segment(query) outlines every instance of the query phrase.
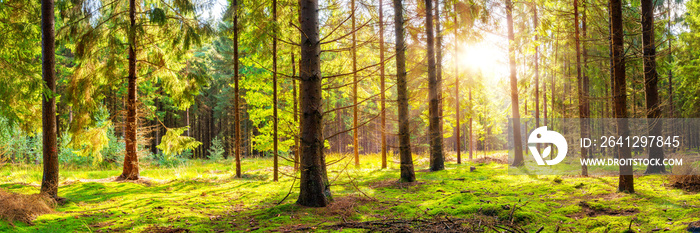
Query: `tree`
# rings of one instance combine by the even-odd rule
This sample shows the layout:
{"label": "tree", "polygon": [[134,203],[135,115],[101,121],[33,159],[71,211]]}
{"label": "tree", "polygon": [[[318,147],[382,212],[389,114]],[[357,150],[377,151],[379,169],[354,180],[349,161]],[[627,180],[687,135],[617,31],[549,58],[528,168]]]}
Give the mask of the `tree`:
{"label": "tree", "polygon": [[126,125],[125,138],[126,150],[126,154],[124,158],[123,169],[122,173],[118,178],[118,180],[139,180],[139,159],[137,154],[138,150],[137,141],[137,98],[136,51],[136,35],[137,31],[136,18],[136,4],[135,0],[129,0],[129,16],[130,24],[128,36],[129,47],[128,54],[128,87]]}
{"label": "tree", "polygon": [[313,207],[323,207],[328,205],[331,200],[330,186],[327,176],[323,151],[324,143],[322,119],[323,114],[322,97],[322,85],[320,51],[318,0],[299,0],[300,8],[299,20],[301,33],[301,57],[299,70],[301,105],[301,129],[300,138],[301,142],[300,187],[300,193],[297,201],[298,205]]}
{"label": "tree", "polygon": [[533,27],[535,31],[534,41],[535,45],[534,64],[535,82],[534,80],[535,86],[535,128],[539,128],[540,124],[540,102],[539,95],[540,93],[539,88],[540,84],[539,77],[540,73],[539,72],[539,45],[538,16],[537,3],[533,1]]}
{"label": "tree", "polygon": [[444,156],[442,150],[442,133],[440,129],[439,102],[439,84],[436,71],[436,66],[435,45],[433,29],[433,15],[432,0],[425,0],[426,16],[425,24],[426,32],[426,41],[428,66],[429,110],[429,129],[430,151],[430,171],[437,171],[444,170]]}
{"label": "tree", "polygon": [[380,80],[380,88],[381,110],[380,108],[381,116],[381,145],[382,167],[383,169],[387,168],[387,156],[386,133],[386,125],[385,94],[386,90],[385,83],[385,78],[384,43],[384,30],[383,1],[379,0],[379,40]]}
{"label": "tree", "polygon": [[[649,135],[662,135],[663,122],[659,119],[661,115],[661,111],[659,102],[658,85],[658,74],[656,68],[656,48],[654,36],[655,32],[654,27],[654,1],[650,0],[641,0],[641,6],[642,12],[641,16],[643,48],[643,59],[645,86],[645,91],[647,111],[648,125],[650,130]],[[664,158],[663,147],[651,146],[648,151],[650,160],[655,159],[661,162]],[[647,167],[646,174],[665,173],[665,166],[662,164],[650,163]]]}
{"label": "tree", "polygon": [[404,37],[405,35],[403,9],[402,0],[393,0],[394,12],[395,44],[396,72],[397,97],[399,129],[398,135],[399,139],[400,167],[400,182],[412,182],[416,181],[413,164],[413,159],[411,154],[410,133],[409,122],[408,99],[406,64],[406,47]]}
{"label": "tree", "polygon": [[[273,81],[273,118],[274,130],[273,136],[274,150],[273,148],[274,171],[273,180],[278,182],[278,112],[277,83],[277,39],[273,37],[273,47],[272,51],[273,55]],[[277,0],[272,0],[272,8],[273,22],[277,23]],[[273,32],[274,35],[278,34]]]}
{"label": "tree", "polygon": [[46,86],[42,100],[42,118],[43,140],[43,174],[41,188],[40,192],[48,195],[52,198],[57,199],[59,176],[57,140],[56,103],[55,93],[56,89],[55,48],[55,35],[54,0],[41,0],[41,21],[42,43],[42,70],[43,80]]}
{"label": "tree", "polygon": [[[617,118],[617,136],[624,138],[629,135],[629,128],[627,119],[626,83],[625,76],[624,43],[624,37],[622,23],[622,0],[610,0],[612,43],[613,71],[613,97],[615,118]],[[628,164],[626,165],[620,165],[620,172],[618,190],[622,192],[634,193],[633,177],[632,172],[632,166]],[[623,145],[618,148],[618,158],[625,159],[631,158],[631,152],[629,147]]]}
{"label": "tree", "polygon": [[235,143],[234,147],[235,153],[236,173],[236,177],[239,178],[241,177],[241,134],[240,107],[239,102],[240,97],[239,86],[239,61],[239,27],[238,22],[239,6],[237,0],[233,0],[233,19],[234,23],[233,27],[234,33],[234,97],[234,125]]}
{"label": "tree", "polygon": [[461,108],[460,110],[459,79],[459,70],[457,62],[458,34],[458,30],[456,29],[458,24],[457,17],[457,0],[453,4],[453,21],[455,29],[454,30],[454,50],[453,61],[455,81],[455,109],[456,117],[455,115],[456,124],[455,131],[454,140],[456,144],[457,160],[457,164],[461,164],[461,152],[460,129],[461,127],[460,122],[460,116]]}
{"label": "tree", "polygon": [[[573,0],[574,14],[575,42],[576,54],[576,63],[578,87],[579,108],[580,128],[580,134],[581,138],[590,138],[588,135],[588,123],[587,119],[589,114],[588,111],[588,93],[587,86],[584,86],[582,75],[581,58],[580,46],[579,23],[579,19],[578,0]],[[581,154],[581,159],[586,159],[588,150],[582,147],[580,152]],[[588,174],[587,166],[584,164],[582,164],[582,176],[587,176]]]}
{"label": "tree", "polygon": [[[295,125],[300,125],[298,122],[299,115],[298,112],[298,102],[299,98],[297,94],[296,71],[296,65],[294,57],[294,53],[292,51],[291,56],[292,78],[292,85],[293,93],[292,91],[293,99],[293,107],[294,121]],[[300,160],[299,133],[299,129],[294,137],[295,144],[294,151],[294,170],[297,171],[299,167]]]}
{"label": "tree", "polygon": [[[440,0],[435,0],[435,4],[434,8],[435,14],[434,13],[435,27],[435,58],[436,62],[435,66],[436,80],[436,84],[438,104],[438,115],[439,121],[438,130],[440,133],[440,142],[441,148],[440,150],[442,155],[443,139],[442,135],[443,131],[443,100],[442,75],[443,71],[442,62],[443,58],[442,49],[442,37],[440,17]],[[442,156],[443,166],[444,168],[444,153]]]}
{"label": "tree", "polygon": [[355,0],[351,0],[351,5],[352,41],[352,56],[353,90],[353,147],[355,163],[356,168],[360,166],[359,159],[358,129],[358,84],[357,73],[358,75],[357,66],[357,56],[356,23],[356,14]]}
{"label": "tree", "polygon": [[513,135],[514,157],[513,166],[522,166],[524,162],[521,140],[519,105],[517,83],[517,78],[515,56],[515,47],[513,23],[513,4],[511,0],[505,0],[509,44],[508,48],[510,72],[511,101],[511,105],[513,122],[512,121]]}

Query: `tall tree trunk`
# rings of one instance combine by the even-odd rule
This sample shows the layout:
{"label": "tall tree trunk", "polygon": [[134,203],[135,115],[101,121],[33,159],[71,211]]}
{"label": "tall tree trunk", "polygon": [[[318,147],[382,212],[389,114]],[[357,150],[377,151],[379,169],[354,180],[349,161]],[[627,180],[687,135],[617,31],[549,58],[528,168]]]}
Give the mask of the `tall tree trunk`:
{"label": "tall tree trunk", "polygon": [[[291,54],[292,72],[293,99],[293,105],[294,121],[296,125],[299,125],[298,104],[297,86],[296,81],[297,77],[296,76],[296,65],[293,51]],[[299,137],[300,135],[298,130],[295,136],[294,161],[294,171],[298,171],[300,161],[299,158],[300,154],[299,141]],[[299,130],[299,127],[296,128]]]}
{"label": "tall tree trunk", "polygon": [[318,4],[318,0],[300,0],[300,10],[299,19],[301,30],[301,54],[300,67],[302,120],[301,121],[301,167],[300,192],[297,202],[301,206],[320,207],[327,206],[331,200],[331,195],[326,171],[323,150],[324,144],[322,118],[323,113],[322,104],[322,81],[320,65],[320,54]]}
{"label": "tall tree trunk", "polygon": [[136,5],[135,0],[129,0],[130,7],[129,12],[130,21],[129,36],[128,78],[127,115],[125,145],[126,143],[126,153],[123,165],[123,173],[117,178],[121,180],[139,180],[139,168],[137,152],[137,93],[136,60],[136,11],[135,9]]}
{"label": "tall tree trunk", "polygon": [[54,0],[41,0],[41,19],[42,41],[42,70],[43,80],[51,94],[51,96],[44,94],[42,99],[42,103],[43,159],[43,174],[41,188],[40,192],[46,194],[52,198],[57,199],[57,195],[59,179],[59,173],[57,143],[56,99],[53,94],[56,90],[55,51],[55,33],[54,4]]}
{"label": "tall tree trunk", "polygon": [[[273,157],[274,168],[273,181],[278,181],[278,109],[277,86],[277,40],[273,36],[273,100],[273,129],[274,133],[273,138],[273,142],[274,146]],[[277,1],[273,0],[272,3],[273,4],[272,9],[273,20],[276,24],[277,20]],[[274,36],[278,33],[273,32]]]}
{"label": "tall tree trunk", "polygon": [[589,119],[591,114],[590,111],[590,94],[589,77],[587,73],[588,69],[588,48],[587,43],[588,39],[587,34],[587,4],[586,0],[583,0],[582,26],[582,34],[583,38],[582,47],[582,57],[583,61],[582,68],[583,68],[582,75],[582,82],[583,98],[584,102],[582,103],[583,107],[584,117],[583,125],[580,128],[585,129],[584,133],[586,138],[590,138],[591,127],[590,124],[591,124]]}
{"label": "tall tree trunk", "polygon": [[385,102],[385,78],[384,43],[384,30],[383,1],[379,0],[379,44],[380,66],[380,70],[381,106],[381,145],[382,165],[382,169],[387,168],[387,155],[386,132],[386,125]]}
{"label": "tall tree trunk", "polygon": [[[622,0],[610,0],[612,35],[614,81],[613,90],[614,106],[615,118],[617,118],[617,136],[624,138],[629,135],[629,127],[627,119],[626,96],[625,65],[624,54],[624,39],[622,23]],[[632,166],[628,165],[620,165],[620,171],[618,191],[623,192],[634,193],[633,177],[632,172]],[[631,152],[629,147],[623,146],[618,147],[618,156],[621,160],[631,158]]]}
{"label": "tall tree trunk", "polygon": [[355,164],[356,168],[360,166],[359,159],[358,128],[358,85],[357,72],[356,39],[356,23],[355,10],[356,12],[355,4],[355,0],[351,0],[351,4],[352,38],[352,53],[353,85],[353,145]]}
{"label": "tall tree trunk", "polygon": [[513,6],[511,0],[505,0],[507,19],[507,23],[509,44],[508,51],[509,55],[510,75],[512,113],[513,123],[512,121],[513,130],[514,160],[512,166],[520,166],[524,165],[524,161],[521,140],[520,118],[519,109],[519,105],[517,85],[516,63],[515,58],[515,47],[513,23],[513,14],[512,16]]}
{"label": "tall tree trunk", "polygon": [[453,5],[453,22],[455,26],[454,33],[454,50],[453,61],[455,76],[455,109],[456,117],[455,115],[456,125],[456,130],[454,138],[455,138],[457,157],[457,164],[461,164],[461,150],[460,131],[461,127],[460,122],[460,116],[461,110],[460,106],[459,83],[459,65],[457,64],[458,38],[458,34],[457,27],[458,29],[457,12],[456,0]]}
{"label": "tall tree trunk", "polygon": [[472,109],[473,105],[472,92],[472,87],[469,87],[469,99],[470,109],[469,128],[469,159],[473,161],[473,153],[475,150],[474,145],[475,137],[474,139],[473,128],[473,113]]}
{"label": "tall tree trunk", "polygon": [[[535,39],[534,37],[535,45],[535,62],[534,60],[535,66],[535,128],[539,128],[540,124],[540,105],[539,92],[540,94],[539,87],[539,57],[538,24],[538,17],[537,4],[536,1],[533,5],[533,25],[535,32]],[[539,149],[539,143],[538,146]]]}
{"label": "tall tree trunk", "polygon": [[397,95],[399,130],[398,136],[399,140],[400,166],[400,182],[413,182],[416,180],[414,171],[413,160],[411,152],[410,132],[409,125],[408,94],[407,84],[406,61],[406,57],[405,53],[406,47],[404,37],[405,35],[402,0],[393,0],[394,14],[395,41],[396,47],[395,49],[397,85]]}
{"label": "tall tree trunk", "polygon": [[[588,120],[585,118],[588,118],[587,108],[587,96],[588,92],[584,88],[582,77],[581,56],[580,49],[579,18],[578,1],[580,0],[573,0],[574,10],[575,41],[576,53],[576,63],[578,88],[579,108],[579,112],[580,134],[581,138],[590,138],[588,135]],[[586,159],[588,151],[587,148],[582,147],[580,151],[581,155],[581,159]],[[582,176],[588,176],[588,170],[586,165],[582,163]]]}
{"label": "tall tree trunk", "polygon": [[241,168],[241,136],[240,127],[241,123],[240,118],[240,108],[239,101],[240,97],[239,86],[239,51],[238,47],[239,43],[238,35],[239,31],[238,18],[239,8],[237,0],[233,0],[234,14],[234,120],[235,142],[235,153],[236,173],[236,177],[240,178],[242,173]]}
{"label": "tall tree trunk", "polygon": [[[674,118],[675,113],[675,109],[673,99],[673,61],[671,31],[671,20],[672,22],[671,13],[671,0],[667,0],[667,5],[668,3],[667,10],[668,19],[667,24],[667,30],[668,46],[669,54],[668,59],[670,66],[668,72],[668,80],[669,84],[668,88],[669,108],[670,106],[669,115],[670,118]],[[672,123],[671,127],[671,133],[675,135],[676,129],[676,125]],[[672,151],[675,152],[676,148],[672,148]]]}
{"label": "tall tree trunk", "polygon": [[[650,132],[649,135],[662,135],[663,122],[659,119],[661,116],[658,91],[658,74],[656,68],[656,54],[654,22],[654,1],[650,0],[641,0],[642,12],[641,16],[643,47],[643,61],[644,67],[645,89],[648,123]],[[655,159],[661,162],[664,158],[663,148],[653,146],[648,149],[649,155],[649,159]],[[650,163],[647,168],[645,174],[665,173],[665,165]]]}
{"label": "tall tree trunk", "polygon": [[[443,119],[443,99],[442,92],[443,94],[442,83],[442,62],[443,58],[442,49],[442,37],[440,17],[440,6],[441,8],[440,0],[435,0],[435,4],[434,9],[435,13],[434,17],[435,23],[435,38],[436,36],[435,45],[436,73],[437,87],[438,109],[439,124],[439,128],[441,144],[445,143],[442,136],[444,122]],[[443,161],[444,159],[444,153],[443,155]]]}
{"label": "tall tree trunk", "polygon": [[430,171],[437,171],[444,170],[444,156],[442,152],[442,137],[440,129],[439,102],[439,85],[436,70],[435,49],[435,45],[433,27],[433,0],[425,0],[426,14],[426,21],[427,47],[429,99],[429,120],[430,154]]}

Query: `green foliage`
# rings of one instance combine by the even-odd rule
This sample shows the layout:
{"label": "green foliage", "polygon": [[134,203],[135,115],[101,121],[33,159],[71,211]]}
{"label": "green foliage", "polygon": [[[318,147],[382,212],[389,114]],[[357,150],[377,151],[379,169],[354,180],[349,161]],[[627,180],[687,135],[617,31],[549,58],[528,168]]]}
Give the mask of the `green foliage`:
{"label": "green foliage", "polygon": [[208,153],[208,158],[213,161],[220,161],[224,159],[225,150],[224,145],[225,137],[222,141],[217,135],[212,141],[212,145],[210,149],[208,150],[209,154]]}
{"label": "green foliage", "polygon": [[94,118],[90,121],[95,122],[95,126],[90,128],[84,127],[78,129],[72,128],[71,140],[68,146],[75,150],[77,155],[93,158],[93,165],[97,164],[103,161],[104,158],[102,152],[106,148],[110,145],[110,139],[108,135],[109,130],[113,128],[110,120],[109,119],[109,112],[103,107],[101,107],[93,114]]}
{"label": "green foliage", "polygon": [[0,116],[0,160],[9,160],[17,163],[22,162],[33,163],[37,163],[41,160],[42,152],[42,134],[28,134],[22,131],[18,125],[14,125],[7,119]]}
{"label": "green foliage", "polygon": [[177,128],[167,129],[166,133],[161,140],[161,144],[156,147],[162,151],[162,153],[167,156],[172,156],[177,154],[181,154],[185,151],[195,149],[203,143],[196,141],[193,137],[181,136],[189,127],[184,127],[182,128]]}
{"label": "green foliage", "polygon": [[90,165],[94,165],[94,159],[90,157],[86,156],[82,156],[78,155],[74,149],[70,146],[71,142],[71,136],[69,132],[62,133],[60,138],[58,147],[59,147],[58,155],[59,163],[66,166],[73,167],[84,167]]}
{"label": "green foliage", "polygon": [[162,151],[157,154],[154,154],[154,156],[156,163],[159,167],[169,167],[167,168],[177,167],[181,166],[187,163],[188,159],[189,158],[190,158],[192,154],[192,150],[185,150],[180,154],[170,155],[166,155],[162,153]]}

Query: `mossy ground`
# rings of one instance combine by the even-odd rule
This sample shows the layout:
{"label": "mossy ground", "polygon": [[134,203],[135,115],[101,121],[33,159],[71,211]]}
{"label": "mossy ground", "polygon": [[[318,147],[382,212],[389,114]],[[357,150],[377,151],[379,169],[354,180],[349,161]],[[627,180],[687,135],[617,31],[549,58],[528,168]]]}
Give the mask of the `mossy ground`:
{"label": "mossy ground", "polygon": [[[446,170],[438,172],[425,172],[427,158],[419,156],[415,157],[418,185],[398,186],[392,182],[398,179],[398,158],[391,158],[390,169],[380,169],[379,155],[365,155],[360,158],[362,163],[359,169],[348,163],[349,158],[328,167],[335,203],[329,208],[304,208],[294,204],[298,194],[298,181],[285,201],[277,205],[288,193],[293,182],[293,178],[282,176],[280,182],[272,182],[271,158],[243,159],[244,178],[234,178],[235,170],[232,161],[214,162],[191,161],[185,166],[177,168],[156,168],[144,167],[141,175],[150,178],[152,182],[106,182],[100,179],[118,176],[120,169],[102,170],[62,169],[59,196],[68,198],[69,202],[56,208],[56,213],[39,216],[32,225],[16,222],[14,227],[0,219],[0,232],[147,232],[159,227],[181,228],[196,232],[256,231],[261,232],[294,230],[313,231],[334,231],[323,226],[349,221],[364,221],[388,218],[431,218],[439,214],[464,219],[477,214],[509,220],[531,232],[543,227],[545,232],[552,232],[557,228],[567,232],[620,232],[631,226],[636,232],[648,232],[657,229],[683,232],[689,222],[700,220],[700,194],[691,193],[669,187],[666,176],[635,176],[635,194],[617,193],[617,177],[562,177],[560,182],[553,176],[515,176],[507,174],[507,165],[495,163],[486,164],[467,162],[459,165],[452,161],[447,163]],[[41,178],[41,166],[5,164],[0,170],[0,187],[12,192],[29,194],[38,192]],[[290,164],[283,163],[282,173],[293,174]],[[340,159],[341,155],[328,155],[328,162]],[[475,166],[476,170],[470,173],[470,166]]]}

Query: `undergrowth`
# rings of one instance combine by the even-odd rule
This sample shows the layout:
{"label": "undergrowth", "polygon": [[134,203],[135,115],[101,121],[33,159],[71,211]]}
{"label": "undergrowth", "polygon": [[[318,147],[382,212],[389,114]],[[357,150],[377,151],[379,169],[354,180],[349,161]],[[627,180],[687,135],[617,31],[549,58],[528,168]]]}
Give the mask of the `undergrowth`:
{"label": "undergrowth", "polygon": [[[558,230],[566,232],[620,232],[629,228],[637,232],[648,232],[656,229],[682,232],[688,224],[699,219],[700,194],[672,187],[667,176],[652,175],[635,177],[635,194],[617,193],[617,177],[521,176],[507,175],[507,165],[486,159],[475,160],[483,163],[465,161],[460,165],[448,161],[445,171],[425,172],[427,156],[415,155],[417,184],[403,184],[395,182],[398,178],[398,158],[390,158],[388,169],[380,169],[381,163],[378,155],[360,156],[361,165],[357,168],[350,164],[350,156],[334,154],[329,156],[329,161],[347,158],[327,168],[335,202],[326,208],[304,208],[295,204],[298,193],[298,180],[288,176],[281,176],[280,182],[272,182],[272,160],[268,158],[254,158],[242,159],[244,178],[234,178],[235,168],[231,160],[215,162],[192,160],[184,165],[171,168],[149,165],[142,167],[141,175],[150,179],[143,182],[114,182],[108,179],[120,174],[119,168],[78,169],[62,168],[59,196],[68,198],[68,204],[56,207],[55,212],[39,216],[29,224],[18,222],[13,226],[6,221],[0,221],[0,231],[25,232],[148,232],[157,229],[189,230],[193,232],[284,231],[333,231],[394,220],[411,227],[422,221],[432,221],[423,225],[438,226],[443,225],[454,226],[447,218],[455,222],[472,223],[474,219],[483,218],[493,223],[534,232],[543,227],[543,233]],[[0,168],[0,188],[19,194],[38,194],[42,168],[35,165],[6,165]],[[294,174],[292,163],[282,160],[280,167],[282,174]],[[354,231],[365,231],[369,228],[355,228]]]}

